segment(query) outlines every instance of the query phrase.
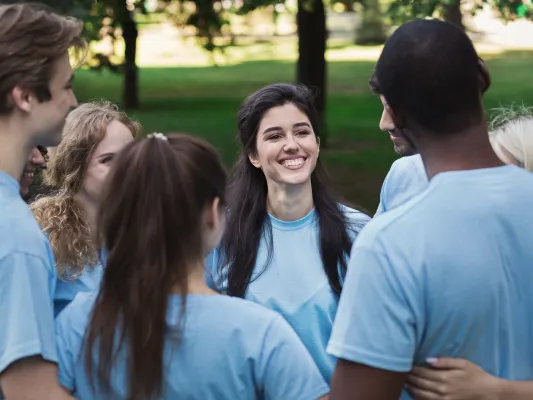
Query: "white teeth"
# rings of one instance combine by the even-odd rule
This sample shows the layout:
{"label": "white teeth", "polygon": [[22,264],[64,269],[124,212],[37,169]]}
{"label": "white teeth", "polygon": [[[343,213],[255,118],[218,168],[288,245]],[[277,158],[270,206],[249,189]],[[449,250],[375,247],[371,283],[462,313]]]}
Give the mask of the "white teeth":
{"label": "white teeth", "polygon": [[28,172],[24,173],[25,176],[29,178],[33,178],[34,177],[34,173],[32,172]]}
{"label": "white teeth", "polygon": [[283,163],[283,165],[290,166],[297,166],[301,165],[304,161],[304,159],[303,158],[299,158],[297,159],[285,160]]}

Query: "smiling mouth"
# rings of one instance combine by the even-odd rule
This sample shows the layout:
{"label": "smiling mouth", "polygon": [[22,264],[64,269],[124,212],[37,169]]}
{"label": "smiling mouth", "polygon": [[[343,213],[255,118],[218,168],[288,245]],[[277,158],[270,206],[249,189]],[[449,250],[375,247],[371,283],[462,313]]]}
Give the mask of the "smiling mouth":
{"label": "smiling mouth", "polygon": [[388,132],[392,141],[404,141],[403,137],[402,137],[394,132],[394,131],[389,130]]}
{"label": "smiling mouth", "polygon": [[35,175],[35,172],[25,171],[23,174],[24,177],[28,179],[33,179]]}
{"label": "smiling mouth", "polygon": [[280,164],[289,169],[298,169],[302,166],[303,166],[307,158],[301,157],[298,158],[290,159],[281,161]]}

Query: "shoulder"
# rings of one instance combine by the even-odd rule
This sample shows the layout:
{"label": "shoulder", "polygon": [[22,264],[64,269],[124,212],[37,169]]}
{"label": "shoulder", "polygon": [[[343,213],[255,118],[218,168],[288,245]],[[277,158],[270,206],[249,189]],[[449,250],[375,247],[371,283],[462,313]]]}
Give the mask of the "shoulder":
{"label": "shoulder", "polygon": [[411,156],[403,157],[395,161],[392,165],[385,179],[385,183],[395,182],[402,181],[410,181],[416,179],[424,178],[427,180],[423,163],[420,155],[419,154]]}
{"label": "shoulder", "polygon": [[[15,251],[42,258],[44,261],[53,263],[53,258],[47,238],[42,232],[37,222],[28,208],[27,204],[22,199],[19,201],[13,201],[0,212],[0,259]],[[5,204],[0,205],[5,207]]]}
{"label": "shoulder", "polygon": [[361,211],[349,207],[343,204],[339,204],[339,208],[341,211],[346,217],[349,222],[357,223],[358,222],[362,223],[366,223],[370,221],[371,217]]}
{"label": "shoulder", "polygon": [[79,292],[75,297],[73,301],[69,303],[65,309],[60,313],[56,319],[56,324],[58,335],[63,335],[69,332],[76,332],[81,338],[89,321],[90,315],[98,294],[97,292]]}
{"label": "shoulder", "polygon": [[364,226],[371,220],[371,217],[364,213],[358,210],[354,209],[342,204],[339,204],[339,208],[346,218],[350,230],[357,232],[361,231]]}
{"label": "shoulder", "polygon": [[390,169],[388,174],[393,176],[398,175],[402,175],[408,172],[423,170],[423,163],[420,154],[414,154],[416,155],[402,157],[393,162]]}
{"label": "shoulder", "polygon": [[420,154],[407,157],[403,157],[395,161],[386,177],[381,190],[381,211],[387,211],[403,203],[422,191],[428,184],[428,180]]}
{"label": "shoulder", "polygon": [[380,248],[386,253],[390,251],[390,244],[403,242],[407,238],[406,234],[411,230],[413,221],[421,219],[417,216],[422,212],[421,205],[425,203],[427,192],[423,192],[414,195],[401,204],[371,220],[365,225],[365,229],[360,233],[355,244],[357,247],[370,247],[376,249]]}

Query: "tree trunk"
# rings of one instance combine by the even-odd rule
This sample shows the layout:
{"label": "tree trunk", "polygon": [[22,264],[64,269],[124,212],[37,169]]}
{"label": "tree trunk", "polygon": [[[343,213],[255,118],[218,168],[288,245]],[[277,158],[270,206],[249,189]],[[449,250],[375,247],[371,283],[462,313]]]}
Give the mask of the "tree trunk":
{"label": "tree trunk", "polygon": [[297,81],[309,87],[311,90],[318,91],[315,102],[315,106],[319,114],[321,130],[321,143],[322,147],[327,146],[327,136],[325,130],[325,123],[324,118],[326,103],[326,64],[325,55],[327,38],[325,9],[322,0],[298,0],[297,24],[298,28],[298,46]]}
{"label": "tree trunk", "polygon": [[122,99],[124,108],[129,109],[135,109],[139,107],[138,86],[138,68],[136,64],[136,57],[138,30],[132,14],[129,10],[126,9],[126,2],[124,1],[124,5],[119,14],[120,21],[123,31],[125,46],[124,78]]}
{"label": "tree trunk", "polygon": [[455,0],[450,4],[444,6],[444,10],[443,15],[445,21],[450,23],[458,27],[464,31],[465,29],[462,18],[461,5],[461,0]]}

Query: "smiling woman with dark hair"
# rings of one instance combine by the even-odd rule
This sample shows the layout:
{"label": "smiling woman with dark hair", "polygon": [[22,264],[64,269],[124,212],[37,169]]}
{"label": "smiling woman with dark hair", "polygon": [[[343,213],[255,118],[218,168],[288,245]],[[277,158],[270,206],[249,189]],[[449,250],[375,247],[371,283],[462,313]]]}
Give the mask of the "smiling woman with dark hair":
{"label": "smiling woman with dark hair", "polygon": [[329,338],[346,269],[346,263],[354,238],[369,218],[363,213],[340,204],[332,192],[328,178],[319,158],[320,147],[318,118],[310,91],[302,86],[291,84],[274,84],[261,89],[250,96],[243,102],[238,115],[238,139],[242,147],[239,159],[233,170],[228,203],[229,217],[228,226],[220,247],[209,260],[208,279],[212,280],[213,287],[230,295],[245,298],[280,312],[291,325],[312,355],[324,378],[329,382],[335,362],[334,358],[327,355],[325,349]]}

